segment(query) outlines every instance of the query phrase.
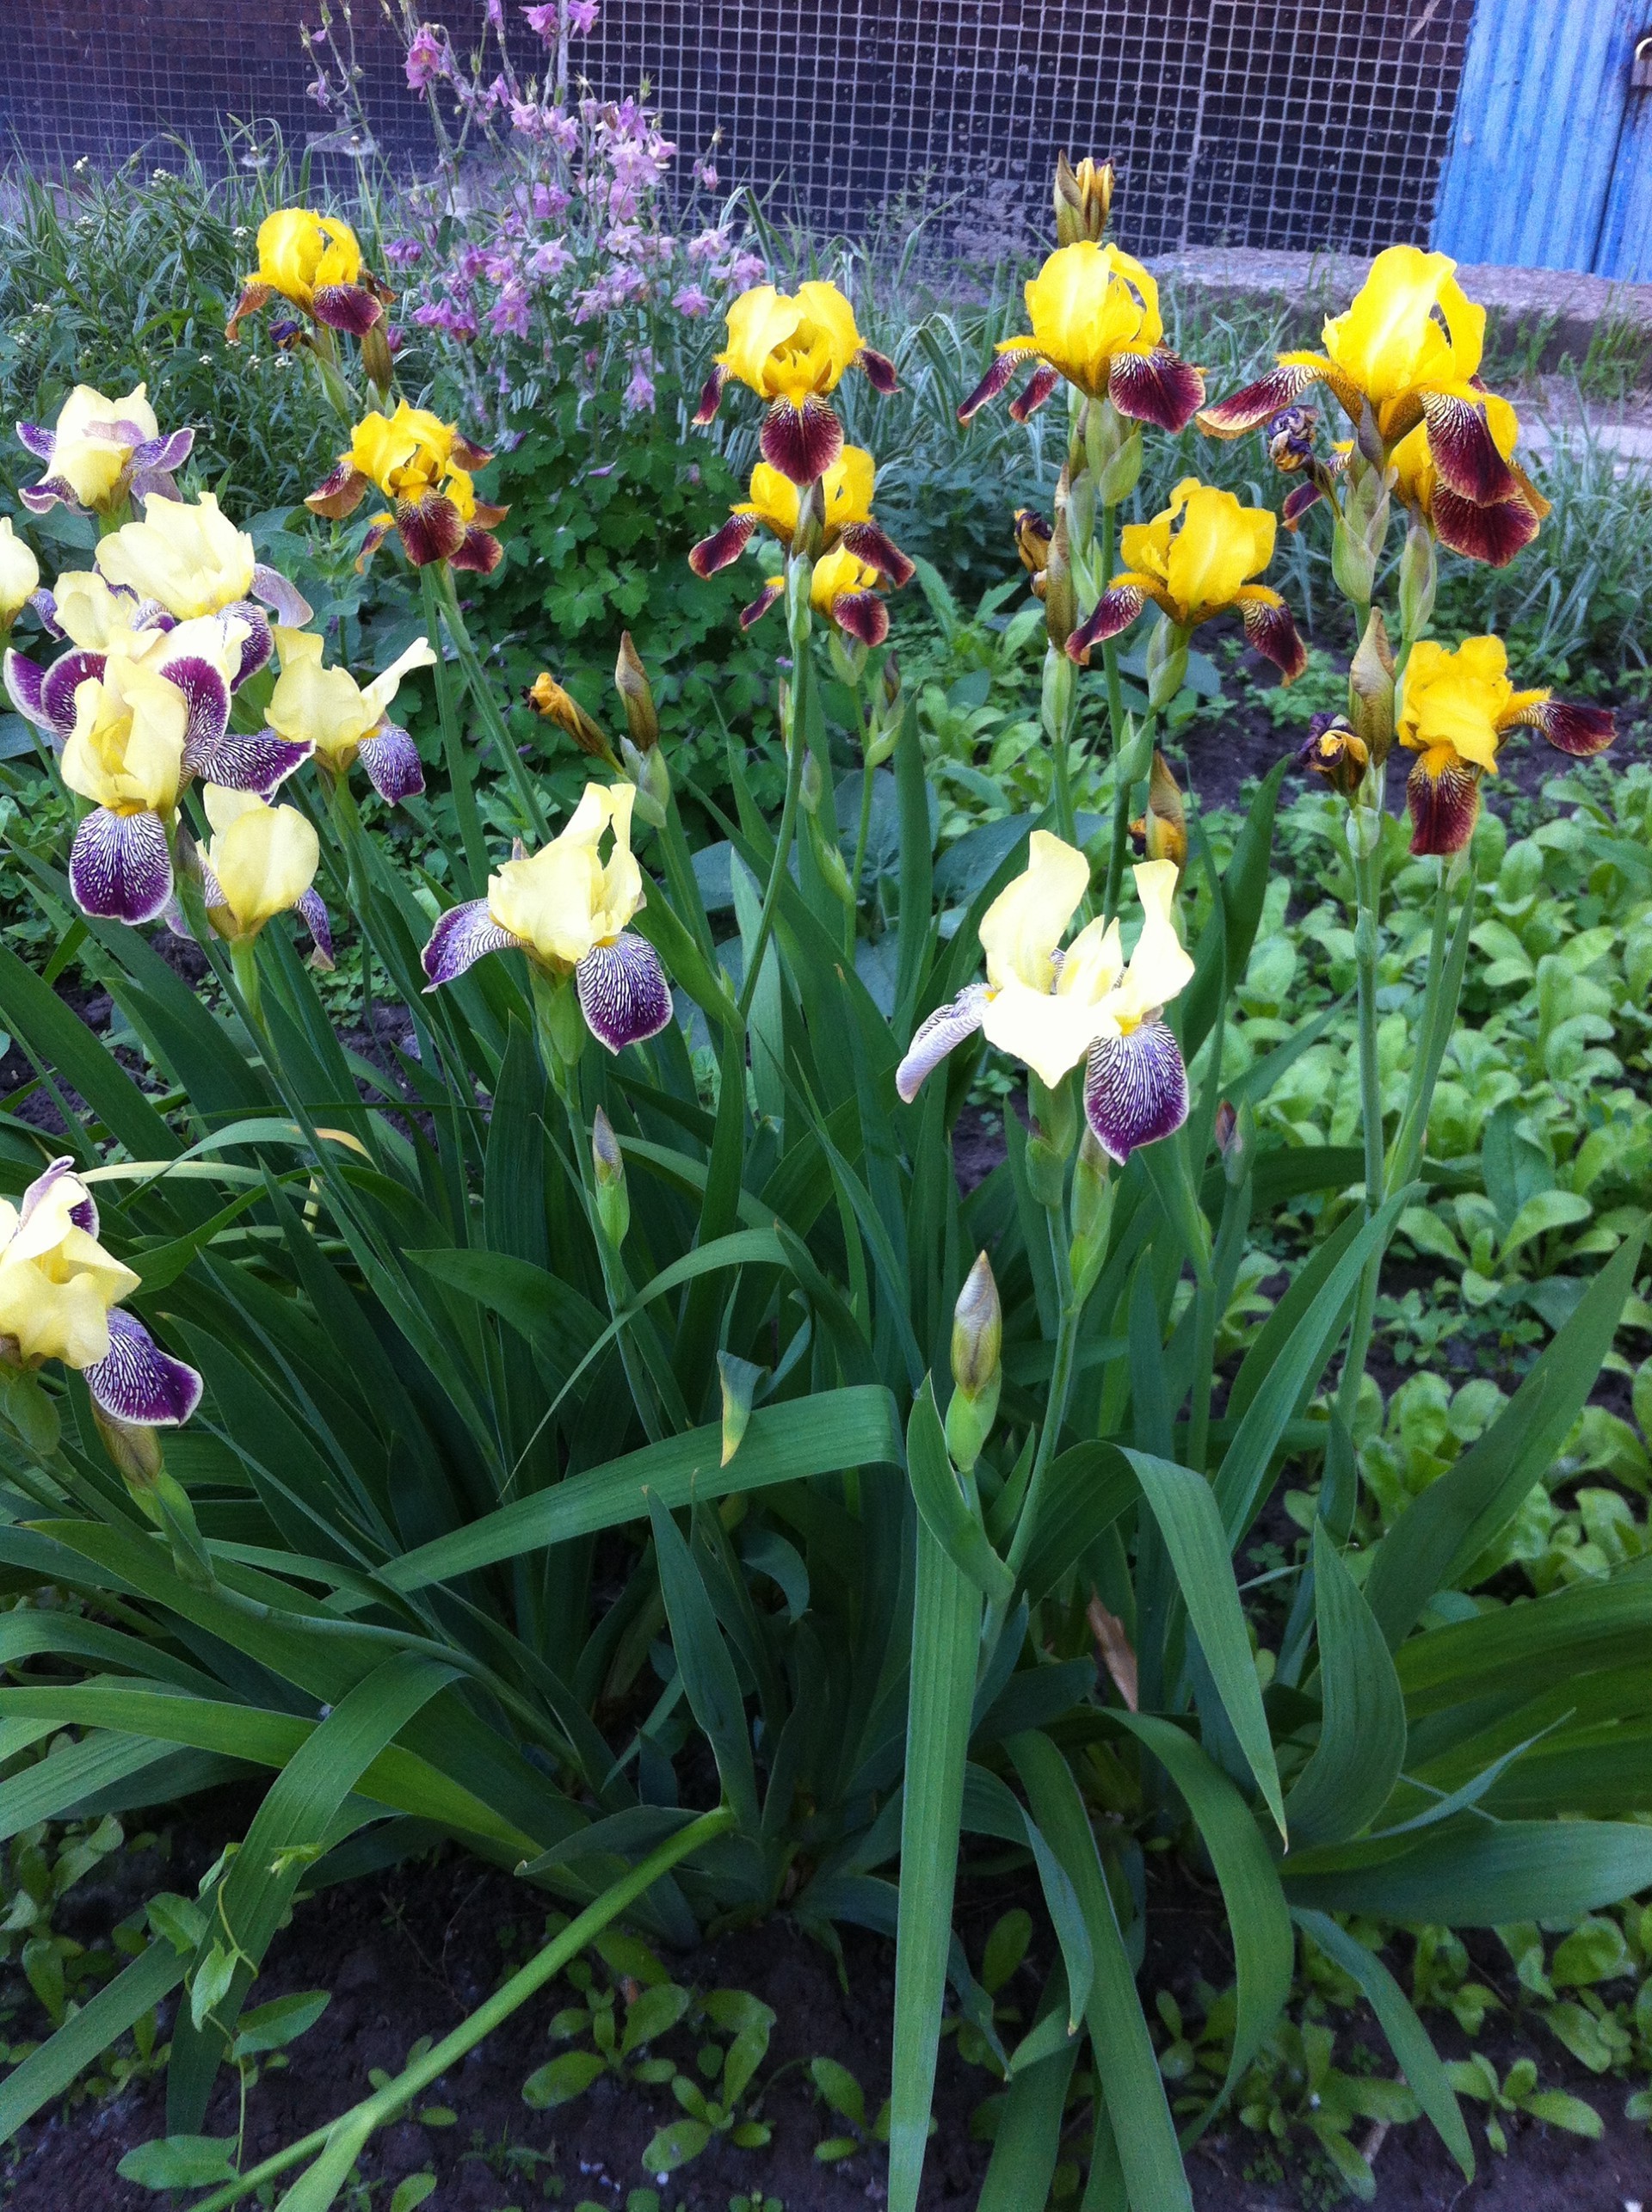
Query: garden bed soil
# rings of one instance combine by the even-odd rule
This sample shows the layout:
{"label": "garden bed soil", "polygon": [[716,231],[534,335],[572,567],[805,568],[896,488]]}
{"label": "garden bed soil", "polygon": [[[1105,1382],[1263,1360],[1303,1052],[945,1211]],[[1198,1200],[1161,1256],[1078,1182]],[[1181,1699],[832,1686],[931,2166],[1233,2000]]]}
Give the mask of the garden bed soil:
{"label": "garden bed soil", "polygon": [[[854,2073],[873,2111],[888,2089],[893,1989],[893,1946],[845,1929],[845,1987],[827,1953],[783,1917],[665,1961],[685,1984],[749,1991],[779,2016],[760,2080],[774,2140],[759,2152],[713,2147],[660,2186],[640,2162],[654,2129],[678,2114],[668,2089],[603,2083],[560,2110],[536,2111],[521,2100],[521,2083],[556,2051],[546,2025],[571,1992],[555,1984],[427,2092],[418,2110],[452,2112],[447,2125],[408,2116],[376,2136],[361,2166],[380,2206],[402,2175],[430,2171],[439,2178],[431,2212],[501,2212],[546,2203],[622,2212],[630,2190],[657,2185],[663,2212],[724,2212],[733,2197],[760,2193],[792,2212],[845,2212],[885,2203],[884,2165],[864,2155],[823,2166],[814,2147],[839,2127],[810,2091],[807,2061],[825,2055]],[[264,2073],[249,2098],[246,2158],[251,2164],[326,2122],[370,2090],[369,2069],[399,2070],[415,2039],[449,2032],[539,1940],[541,1901],[509,1876],[449,1852],[305,1900],[268,1952],[256,1999],[328,1986],[334,1999],[318,2024],[293,2048],[288,2067]],[[1538,2061],[1544,2087],[1566,2087],[1600,2110],[1605,2131],[1597,2143],[1516,2121],[1507,2159],[1492,2158],[1468,2109],[1482,2171],[1467,2186],[1425,2122],[1390,2130],[1377,2156],[1378,2212],[1612,2212],[1652,2196],[1652,2136],[1623,2118],[1624,2084],[1593,2079],[1538,2029],[1539,2049],[1504,2029],[1479,2039],[1502,2073],[1525,2051]],[[40,2116],[21,2133],[0,2175],[6,2212],[147,2212],[162,2200],[116,2174],[121,2157],[164,2131],[163,2077],[113,2098]],[[244,1789],[202,1802],[165,1869],[122,1854],[71,1894],[63,1925],[90,1941],[131,1907],[135,1878],[186,1888],[252,1807]],[[1196,1979],[1231,1980],[1218,1897],[1176,1874],[1156,1884],[1143,1988],[1187,1993]],[[1197,2212],[1296,2212],[1322,2201],[1322,2181],[1293,2161],[1280,2179],[1256,2178],[1264,2139],[1240,2127],[1205,2138],[1188,2162]],[[922,2212],[972,2212],[989,2153],[971,2134],[970,2116],[996,2085],[962,2061],[945,2040]],[[964,1880],[957,1925],[972,1959],[1012,1897],[1003,1882]],[[1036,1953],[998,1998],[1031,2010],[1042,1980]],[[222,2075],[205,2132],[226,2136],[236,2128],[236,2095]],[[19,1981],[12,2033],[42,2031]],[[1429,2021],[1450,2055],[1466,2046],[1437,2013]],[[1373,2023],[1362,2031],[1384,2073],[1392,2063]],[[662,2047],[691,2069],[693,2042],[677,2036]],[[1495,1983],[1501,1969],[1492,1945],[1475,1970]]]}

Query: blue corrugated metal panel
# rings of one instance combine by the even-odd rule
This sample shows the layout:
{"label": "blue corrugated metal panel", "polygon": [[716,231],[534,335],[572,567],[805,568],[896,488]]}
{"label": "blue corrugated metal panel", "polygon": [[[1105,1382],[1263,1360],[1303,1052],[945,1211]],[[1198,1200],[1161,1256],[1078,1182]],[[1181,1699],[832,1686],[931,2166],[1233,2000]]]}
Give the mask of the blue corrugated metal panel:
{"label": "blue corrugated metal panel", "polygon": [[[1595,265],[1596,273],[1608,278],[1652,284],[1652,91],[1632,92],[1624,123]],[[1650,9],[1644,25],[1652,29],[1652,12]]]}
{"label": "blue corrugated metal panel", "polygon": [[1624,129],[1634,37],[1643,25],[1630,0],[1479,0],[1434,231],[1435,244],[1462,260],[1586,270],[1594,265]]}

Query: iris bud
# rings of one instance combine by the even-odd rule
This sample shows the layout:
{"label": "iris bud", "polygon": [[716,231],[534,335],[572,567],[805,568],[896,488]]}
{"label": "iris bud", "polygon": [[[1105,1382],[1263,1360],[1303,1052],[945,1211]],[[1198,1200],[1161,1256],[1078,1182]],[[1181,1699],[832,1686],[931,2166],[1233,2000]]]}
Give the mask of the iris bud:
{"label": "iris bud", "polygon": [[589,714],[546,671],[540,673],[523,695],[524,701],[541,718],[551,721],[570,736],[583,753],[601,759],[610,766],[618,766],[608,736]]}
{"label": "iris bud", "polygon": [[1402,633],[1412,640],[1426,632],[1432,618],[1437,580],[1437,557],[1433,537],[1421,522],[1414,521],[1409,529],[1400,563],[1399,607]]}
{"label": "iris bud", "polygon": [[163,1456],[157,1431],[151,1426],[126,1423],[112,1417],[93,1404],[94,1420],[110,1458],[135,1496],[151,1490],[163,1469]]}
{"label": "iris bud", "polygon": [[1391,747],[1394,735],[1395,663],[1382,611],[1374,607],[1350,667],[1348,724],[1359,738],[1370,760],[1380,767]]}
{"label": "iris bud", "polygon": [[1078,616],[1073,582],[1069,533],[1066,509],[1059,508],[1045,551],[1043,579],[1046,633],[1050,644],[1064,659],[1067,639],[1077,626]]}
{"label": "iris bud", "polygon": [[639,818],[656,829],[663,828],[665,819],[665,803],[670,792],[669,777],[661,749],[657,746],[641,754],[628,736],[620,741],[621,766],[636,791],[635,810]]}
{"label": "iris bud", "polygon": [[1087,1125],[1082,1137],[1074,1170],[1071,1204],[1072,1237],[1069,1258],[1076,1296],[1081,1302],[1089,1296],[1104,1263],[1108,1245],[1114,1193],[1110,1160]]}
{"label": "iris bud", "polygon": [[1045,596],[1044,576],[1052,539],[1052,527],[1030,508],[1018,508],[1014,518],[1017,554],[1028,574],[1034,595],[1041,599]]}
{"label": "iris bud", "polygon": [[1044,730],[1053,744],[1058,742],[1070,719],[1076,676],[1075,666],[1065,652],[1052,647],[1046,650],[1042,676],[1041,715]]}
{"label": "iris bud", "polygon": [[1146,810],[1142,823],[1143,850],[1148,860],[1168,859],[1180,869],[1185,866],[1187,850],[1185,810],[1180,791],[1162,754],[1156,748],[1150,772]]}
{"label": "iris bud", "polygon": [[604,1109],[597,1107],[592,1124],[591,1140],[596,1212],[604,1236],[617,1252],[623,1245],[630,1223],[630,1207],[624,1160],[617,1137]]}
{"label": "iris bud", "polygon": [[614,677],[632,743],[639,753],[646,753],[658,743],[659,724],[649,680],[629,631],[623,631]]}
{"label": "iris bud", "polygon": [[1368,605],[1373,590],[1376,558],[1361,536],[1339,514],[1334,527],[1332,560],[1333,577],[1343,595],[1358,605]]}
{"label": "iris bud", "polygon": [[955,1305],[950,1360],[956,1387],[945,1419],[947,1445],[955,1463],[967,1474],[973,1467],[992,1429],[1001,1391],[1002,1310],[996,1283],[985,1251],[978,1254]]}
{"label": "iris bud", "polygon": [[1084,241],[1100,243],[1106,230],[1115,172],[1111,160],[1098,163],[1086,157],[1075,169],[1064,151],[1058,154],[1052,196],[1057,246],[1063,247]]}
{"label": "iris bud", "polygon": [[1127,499],[1135,490],[1142,471],[1143,454],[1142,434],[1138,426],[1132,426],[1126,438],[1097,476],[1097,496],[1104,507],[1116,507]]}
{"label": "iris bud", "polygon": [[808,833],[813,857],[823,878],[834,896],[847,907],[855,904],[854,892],[849,880],[848,871],[841,849],[822,823],[817,812],[808,816]]}
{"label": "iris bud", "polygon": [[1150,705],[1157,712],[1167,709],[1180,691],[1187,672],[1188,654],[1186,635],[1177,625],[1165,619],[1156,625],[1149,641],[1146,660]]}
{"label": "iris bud", "polygon": [[394,377],[394,367],[386,326],[382,317],[362,335],[361,342],[363,366],[381,404],[386,401]]}
{"label": "iris bud", "polygon": [[794,560],[811,564],[819,558],[824,545],[825,503],[823,480],[817,478],[805,496],[798,500],[798,516],[790,549]]}

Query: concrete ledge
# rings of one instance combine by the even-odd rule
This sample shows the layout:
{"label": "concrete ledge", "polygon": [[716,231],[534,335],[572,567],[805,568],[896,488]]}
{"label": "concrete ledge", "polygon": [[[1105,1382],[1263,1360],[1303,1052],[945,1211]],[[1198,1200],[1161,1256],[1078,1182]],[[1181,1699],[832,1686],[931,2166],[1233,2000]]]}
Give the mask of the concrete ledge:
{"label": "concrete ledge", "polygon": [[[1580,366],[1597,340],[1622,348],[1633,380],[1652,384],[1652,285],[1618,283],[1580,273],[1497,265],[1462,265],[1458,274],[1467,294],[1489,309],[1489,353],[1526,356],[1521,367],[1538,371],[1556,368],[1566,356]],[[1316,344],[1323,316],[1343,308],[1370,268],[1370,258],[1328,253],[1293,253],[1210,247],[1166,257],[1155,264],[1154,274],[1190,304],[1202,297],[1218,307],[1239,307],[1283,317],[1290,337]]]}

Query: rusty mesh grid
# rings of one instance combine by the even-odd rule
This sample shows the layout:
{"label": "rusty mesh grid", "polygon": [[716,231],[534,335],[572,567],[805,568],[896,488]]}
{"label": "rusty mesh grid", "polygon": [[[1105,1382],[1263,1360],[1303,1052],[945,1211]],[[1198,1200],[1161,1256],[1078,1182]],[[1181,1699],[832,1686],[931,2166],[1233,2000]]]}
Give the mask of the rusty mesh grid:
{"label": "rusty mesh grid", "polygon": [[[593,87],[607,97],[636,91],[644,77],[686,155],[722,133],[716,161],[724,182],[757,186],[777,213],[829,229],[903,228],[934,210],[963,252],[985,260],[1047,227],[1041,208],[1052,149],[1112,155],[1120,169],[1119,228],[1125,242],[1150,255],[1205,244],[1366,249],[1427,232],[1475,0],[603,0],[595,33],[574,51]],[[223,117],[273,119],[299,141],[330,127],[307,98],[299,27],[316,11],[298,0],[15,0],[0,9],[0,149],[46,164],[83,156],[111,164],[176,132],[211,157]],[[415,163],[426,144],[421,105],[405,89],[397,40],[373,0],[354,0],[365,104],[380,146]],[[482,16],[478,0],[429,3],[465,46]],[[520,59],[531,67],[535,42],[522,30]]]}

